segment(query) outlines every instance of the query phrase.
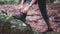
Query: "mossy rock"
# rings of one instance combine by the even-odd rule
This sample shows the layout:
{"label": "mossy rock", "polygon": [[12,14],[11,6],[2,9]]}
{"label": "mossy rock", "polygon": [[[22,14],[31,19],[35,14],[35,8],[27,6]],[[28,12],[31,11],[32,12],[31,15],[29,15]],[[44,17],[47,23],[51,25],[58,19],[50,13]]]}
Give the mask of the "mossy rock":
{"label": "mossy rock", "polygon": [[[0,15],[0,29],[1,31],[0,32],[3,34],[34,34],[35,33],[32,29],[29,24],[26,23],[21,21],[22,20],[17,20],[15,19],[11,16],[7,16],[6,14],[2,13]],[[3,18],[2,19],[2,17],[3,17]]]}

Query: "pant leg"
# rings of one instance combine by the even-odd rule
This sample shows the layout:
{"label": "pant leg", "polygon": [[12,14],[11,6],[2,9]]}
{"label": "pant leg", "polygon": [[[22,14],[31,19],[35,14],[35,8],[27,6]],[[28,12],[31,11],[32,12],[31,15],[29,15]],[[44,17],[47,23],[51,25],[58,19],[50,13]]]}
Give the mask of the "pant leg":
{"label": "pant leg", "polygon": [[46,0],[38,0],[38,4],[39,8],[41,11],[41,13],[43,17],[47,24],[47,21],[49,21],[49,19],[46,8]]}
{"label": "pant leg", "polygon": [[18,15],[15,15],[13,16],[14,18],[22,21],[25,22],[26,14],[22,13]]}
{"label": "pant leg", "polygon": [[31,0],[26,0],[26,3],[30,4]]}

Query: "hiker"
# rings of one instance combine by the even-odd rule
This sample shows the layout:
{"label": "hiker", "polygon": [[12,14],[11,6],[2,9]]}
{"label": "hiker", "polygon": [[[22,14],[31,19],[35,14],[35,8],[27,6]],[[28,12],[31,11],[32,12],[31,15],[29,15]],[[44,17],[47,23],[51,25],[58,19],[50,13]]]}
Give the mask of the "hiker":
{"label": "hiker", "polygon": [[[25,19],[27,12],[32,5],[34,4],[35,0],[21,0],[21,4],[19,8],[21,9],[23,7],[24,3],[29,3],[27,4],[29,5],[25,7],[22,12],[18,15],[14,15],[13,17],[19,20],[25,21]],[[25,1],[26,2],[24,2],[24,1]]]}

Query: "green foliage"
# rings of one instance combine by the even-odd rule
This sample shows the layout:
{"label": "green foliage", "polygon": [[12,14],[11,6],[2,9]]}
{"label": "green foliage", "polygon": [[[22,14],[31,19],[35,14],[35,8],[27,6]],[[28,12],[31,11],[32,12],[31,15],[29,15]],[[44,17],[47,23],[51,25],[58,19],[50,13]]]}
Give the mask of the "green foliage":
{"label": "green foliage", "polygon": [[0,4],[10,4],[19,3],[21,1],[19,0],[0,0]]}
{"label": "green foliage", "polygon": [[1,13],[0,15],[0,19],[1,21],[5,22],[15,19],[11,16],[8,16],[5,14]]}

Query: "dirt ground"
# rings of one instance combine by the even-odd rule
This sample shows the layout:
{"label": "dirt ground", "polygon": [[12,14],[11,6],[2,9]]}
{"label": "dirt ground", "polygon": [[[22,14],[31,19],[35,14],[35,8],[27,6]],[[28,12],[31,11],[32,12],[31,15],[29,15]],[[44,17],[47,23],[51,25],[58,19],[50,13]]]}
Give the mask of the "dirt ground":
{"label": "dirt ground", "polygon": [[[31,7],[30,11],[27,13],[27,16],[26,16],[26,22],[31,25],[32,28],[37,30],[37,31],[40,31],[40,32],[47,29],[47,26],[42,16],[41,16],[41,13],[40,13],[37,5],[34,5]],[[51,33],[49,32],[49,34],[53,34],[54,33],[54,34],[57,34],[56,32],[60,32],[60,4],[47,4],[46,6],[47,6],[47,11],[49,16],[52,22],[52,23],[51,23],[52,25],[51,25],[54,30],[54,31],[56,31],[56,32],[53,32]],[[19,5],[16,4],[16,5],[0,5],[0,9],[6,10],[7,11],[7,13],[10,13],[8,14],[9,16],[10,14],[16,14],[19,13],[20,10],[18,9]],[[31,15],[33,15],[31,16]],[[28,20],[30,20],[28,21]],[[32,21],[30,22],[30,21]],[[22,9],[23,10],[23,9]],[[36,22],[37,21],[37,22]],[[58,34],[59,34],[59,33]]]}

